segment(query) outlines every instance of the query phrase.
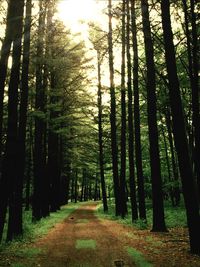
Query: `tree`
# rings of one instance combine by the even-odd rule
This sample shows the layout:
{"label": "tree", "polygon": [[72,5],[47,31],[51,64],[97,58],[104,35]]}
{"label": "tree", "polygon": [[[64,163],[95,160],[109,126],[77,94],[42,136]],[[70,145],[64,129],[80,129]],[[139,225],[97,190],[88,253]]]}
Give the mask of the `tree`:
{"label": "tree", "polygon": [[146,86],[147,92],[147,107],[149,135],[150,153],[151,176],[152,188],[153,212],[153,224],[152,231],[166,231],[166,227],[164,217],[164,207],[162,189],[162,183],[160,163],[159,149],[158,136],[157,122],[156,105],[156,85],[155,74],[154,51],[153,44],[151,36],[151,30],[149,16],[149,9],[147,0],[142,0],[141,3],[142,17],[144,38],[145,44],[145,50],[147,70],[147,82]]}
{"label": "tree", "polygon": [[15,207],[17,207],[18,201],[18,195],[20,184],[17,178],[16,174],[18,170],[17,161],[17,155],[16,151],[18,151],[18,92],[20,73],[20,64],[22,45],[23,14],[24,10],[24,1],[20,0],[18,3],[14,3],[12,7],[15,11],[15,31],[13,39],[13,49],[12,60],[13,58],[9,83],[8,94],[8,112],[7,133],[5,153],[3,164],[2,173],[2,179],[4,194],[4,199],[0,200],[1,204],[3,204],[2,209],[0,209],[3,218],[2,223],[2,230],[5,221],[5,217],[8,203],[9,201],[9,216],[7,238],[9,241],[22,232],[21,225],[15,223],[16,221],[16,212]]}
{"label": "tree", "polygon": [[98,76],[98,121],[99,139],[99,157],[100,171],[101,183],[103,202],[104,208],[104,212],[106,212],[108,211],[107,198],[105,181],[104,170],[104,163],[103,144],[103,137],[102,118],[102,93],[101,74],[101,62],[100,53],[97,51]]}
{"label": "tree", "polygon": [[133,146],[134,142],[134,138],[133,127],[134,129],[133,122],[133,111],[132,107],[133,103],[132,94],[133,94],[132,89],[132,70],[130,50],[130,15],[129,0],[127,0],[126,8],[127,12],[127,27],[126,31],[127,37],[126,35],[127,45],[127,68],[128,76],[127,80],[128,96],[128,126],[129,138],[128,142],[129,150],[129,170],[130,190],[131,203],[132,213],[132,221],[134,221],[138,219],[138,210],[136,196],[135,172],[134,168],[135,164],[134,159],[134,148]]}
{"label": "tree", "polygon": [[162,24],[164,37],[165,49],[165,55],[168,75],[169,83],[169,90],[170,104],[172,113],[173,125],[173,129],[175,144],[179,162],[179,166],[183,189],[183,193],[186,209],[188,224],[190,240],[190,244],[191,252],[196,254],[200,254],[200,241],[198,237],[199,224],[200,220],[199,213],[199,209],[195,187],[194,175],[192,171],[192,168],[189,154],[188,145],[186,134],[185,125],[182,107],[182,103],[181,99],[180,92],[179,82],[177,74],[176,62],[174,46],[173,41],[173,34],[171,26],[170,11],[170,5],[169,0],[161,0],[162,20]]}
{"label": "tree", "polygon": [[43,72],[44,56],[44,52],[45,20],[47,11],[45,5],[42,0],[39,0],[39,17],[38,26],[36,56],[36,88],[35,109],[37,112],[35,116],[34,152],[34,182],[33,205],[33,212],[32,216],[34,221],[40,220],[42,216],[42,193],[43,195],[42,189],[44,184],[45,172],[46,161],[45,148],[46,144],[45,143],[45,122],[44,118],[45,106],[45,90],[43,82]]}
{"label": "tree", "polygon": [[27,114],[28,103],[29,79],[29,68],[30,46],[30,40],[31,22],[32,0],[27,0],[26,5],[26,13],[24,29],[23,55],[22,69],[21,80],[21,85],[20,108],[19,115],[18,138],[18,153],[17,151],[18,159],[18,166],[16,175],[17,177],[17,185],[15,193],[16,194],[15,207],[14,209],[15,211],[14,226],[15,224],[14,233],[16,235],[21,235],[23,231],[22,222],[23,218],[22,217],[23,195],[23,187],[25,167],[26,140],[26,136]]}
{"label": "tree", "polygon": [[137,173],[138,194],[139,208],[139,215],[140,219],[146,220],[145,196],[144,187],[144,181],[143,170],[142,161],[141,140],[140,119],[140,113],[139,92],[139,77],[138,48],[137,34],[136,17],[136,13],[135,9],[136,1],[132,0],[131,3],[131,18],[132,18],[131,22],[133,50],[134,55],[133,70],[133,83],[134,105],[134,119],[135,141],[135,157]]}
{"label": "tree", "polygon": [[121,160],[120,181],[120,190],[121,214],[122,218],[124,218],[127,212],[126,195],[126,190],[125,192],[126,186],[126,97],[125,76],[125,46],[126,46],[125,42],[126,38],[125,26],[125,20],[126,16],[125,13],[126,9],[126,5],[125,0],[123,0],[122,15],[122,52],[121,73]]}
{"label": "tree", "polygon": [[119,184],[118,163],[118,150],[117,146],[116,125],[116,103],[115,94],[114,75],[113,48],[112,27],[112,2],[113,1],[109,0],[108,4],[109,22],[108,43],[109,62],[110,80],[110,91],[111,111],[110,115],[111,131],[111,141],[112,161],[113,180],[114,186],[115,206],[115,211],[117,216],[120,215],[120,191]]}
{"label": "tree", "polygon": [[[193,150],[194,152],[194,158],[195,172],[199,189],[200,194],[200,165],[198,160],[200,153],[200,128],[199,124],[200,120],[199,107],[199,96],[198,79],[199,81],[198,74],[198,46],[197,27],[196,22],[195,5],[195,1],[192,0],[190,1],[191,19],[190,19],[187,2],[186,0],[182,0],[183,4],[184,13],[185,19],[185,32],[187,40],[187,47],[189,71],[190,84],[192,95],[192,130],[194,133],[194,138],[193,142],[194,146]],[[190,23],[191,25],[191,31],[190,28]]]}

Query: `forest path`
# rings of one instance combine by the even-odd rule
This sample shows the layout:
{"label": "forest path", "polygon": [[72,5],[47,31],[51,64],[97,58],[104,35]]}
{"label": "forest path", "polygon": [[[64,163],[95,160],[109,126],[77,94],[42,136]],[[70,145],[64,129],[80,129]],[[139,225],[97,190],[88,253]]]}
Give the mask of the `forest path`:
{"label": "forest path", "polygon": [[[61,223],[56,225],[47,235],[34,244],[34,246],[40,249],[44,252],[37,259],[32,266],[51,267],[93,267],[136,266],[126,250],[127,242],[126,243],[127,238],[124,234],[124,227],[118,223],[98,219],[95,215],[95,211],[97,207],[96,203],[88,203],[83,205],[72,213],[70,216]],[[116,265],[122,259],[123,264]]]}
{"label": "forest path", "polygon": [[[100,219],[94,214],[97,208],[99,203],[89,202],[83,204],[67,217],[67,214],[65,220],[60,223],[55,224],[53,228],[44,236],[30,244],[24,244],[24,252],[20,253],[20,246],[16,248],[16,252],[8,256],[0,254],[0,266],[13,267],[135,267],[191,267],[200,267],[200,257],[189,254],[189,244],[187,228],[176,227],[165,233],[155,233],[148,231],[150,229],[140,230],[135,227],[118,223],[118,222],[105,219]],[[1,262],[1,256],[5,259]]]}

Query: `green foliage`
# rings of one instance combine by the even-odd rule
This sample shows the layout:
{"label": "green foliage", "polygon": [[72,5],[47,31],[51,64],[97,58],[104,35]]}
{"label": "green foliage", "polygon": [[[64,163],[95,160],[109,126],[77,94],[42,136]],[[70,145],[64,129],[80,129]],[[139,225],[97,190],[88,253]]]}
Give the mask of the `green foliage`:
{"label": "green foliage", "polygon": [[[104,213],[102,204],[100,204],[96,212],[98,217],[107,219],[116,220],[121,223],[134,226],[138,229],[149,229],[151,228],[152,220],[152,205],[150,201],[147,201],[146,205],[147,217],[147,223],[142,220],[139,219],[139,220],[133,223],[132,224],[131,215],[131,210],[130,203],[128,203],[128,215],[123,219],[120,217],[116,217],[115,214],[115,207],[114,200],[109,200],[108,203],[109,207],[109,211],[106,213]],[[172,204],[167,201],[165,201],[165,216],[166,224],[168,228],[179,227],[186,227],[187,225],[186,215],[185,210],[183,204],[179,207],[173,207],[170,205]]]}

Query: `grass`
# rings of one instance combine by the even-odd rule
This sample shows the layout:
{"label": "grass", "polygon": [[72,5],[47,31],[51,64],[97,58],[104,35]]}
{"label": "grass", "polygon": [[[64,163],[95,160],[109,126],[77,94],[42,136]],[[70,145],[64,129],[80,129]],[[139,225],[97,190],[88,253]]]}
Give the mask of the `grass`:
{"label": "grass", "polygon": [[11,264],[11,267],[28,267],[26,265],[19,263],[18,263]]}
{"label": "grass", "polygon": [[0,252],[3,251],[11,255],[18,253],[24,254],[28,257],[33,257],[31,256],[36,255],[41,252],[40,251],[27,249],[27,245],[32,242],[36,239],[47,234],[50,229],[54,227],[55,224],[60,222],[62,221],[67,217],[76,209],[81,205],[79,204],[69,203],[69,204],[62,207],[61,210],[51,214],[49,217],[41,219],[41,220],[36,223],[32,223],[32,217],[31,212],[24,212],[24,235],[20,238],[12,242],[8,243],[2,242],[0,245]]}
{"label": "grass", "polygon": [[85,240],[80,239],[76,241],[76,249],[95,249],[96,247],[96,241],[92,239],[83,239]]}
{"label": "grass", "polygon": [[133,260],[137,267],[152,267],[153,265],[147,261],[146,260],[143,256],[143,254],[135,249],[131,247],[127,247],[127,251],[129,255]]}
{"label": "grass", "polygon": [[42,253],[42,250],[37,248],[29,247],[31,248],[27,247],[29,248],[23,248],[16,251],[15,254],[16,256],[30,258],[34,257]]}
{"label": "grass", "polygon": [[58,211],[54,213],[50,213],[52,214],[50,216],[46,218],[42,218],[39,222],[35,223],[31,223],[32,216],[31,213],[27,213],[25,216],[24,223],[24,239],[27,240],[31,240],[31,241],[36,238],[40,237],[46,234],[55,224],[60,222],[70,215],[73,211],[79,207],[79,204],[72,203],[68,203],[70,204],[64,206]]}
{"label": "grass", "polygon": [[[106,213],[104,213],[102,204],[99,204],[98,208],[96,212],[96,213],[99,218],[106,219],[116,220],[122,224],[133,225],[138,229],[149,229],[151,228],[152,220],[152,206],[149,200],[146,204],[147,219],[147,223],[141,220],[136,221],[138,222],[133,223],[132,224],[130,203],[128,203],[128,215],[123,219],[120,217],[116,217],[115,214],[115,207],[114,200],[109,200],[108,203],[109,207],[109,211]],[[165,218],[166,224],[168,228],[181,227],[186,227],[187,223],[185,209],[183,205],[180,205],[180,207],[172,207],[170,203],[169,202],[165,202]]]}

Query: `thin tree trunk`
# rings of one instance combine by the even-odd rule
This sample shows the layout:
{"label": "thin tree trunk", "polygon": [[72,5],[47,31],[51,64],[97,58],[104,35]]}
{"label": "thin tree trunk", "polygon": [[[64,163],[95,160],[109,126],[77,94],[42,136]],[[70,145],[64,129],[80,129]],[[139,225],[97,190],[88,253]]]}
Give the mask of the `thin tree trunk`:
{"label": "thin tree trunk", "polygon": [[168,152],[168,148],[165,132],[164,128],[161,124],[161,129],[164,143],[165,157],[166,161],[166,165],[168,173],[168,181],[167,181],[170,185],[168,191],[169,189],[169,194],[171,199],[172,205],[173,206],[177,206],[175,205],[174,196],[174,191],[173,193],[174,189],[173,190],[174,186],[174,185],[171,184],[172,182],[171,170],[170,166],[170,162]]}
{"label": "thin tree trunk", "polygon": [[159,146],[158,135],[156,107],[156,87],[155,74],[154,51],[153,44],[151,36],[151,32],[149,16],[149,8],[147,0],[141,0],[142,17],[145,46],[145,50],[147,70],[147,98],[148,120],[150,152],[151,177],[152,187],[153,211],[153,224],[152,231],[166,231],[166,227],[164,217],[164,208],[162,186],[161,170],[160,163]]}
{"label": "thin tree trunk", "polygon": [[170,147],[171,153],[173,174],[175,183],[173,191],[174,191],[175,206],[178,206],[180,203],[180,197],[179,180],[178,167],[176,163],[176,157],[174,149],[174,145],[172,133],[171,129],[171,125],[170,114],[169,110],[167,110],[165,115],[167,128],[168,130],[168,136]]}
{"label": "thin tree trunk", "polygon": [[189,153],[184,119],[181,99],[179,83],[176,64],[175,51],[173,41],[173,35],[171,26],[170,11],[170,5],[169,0],[161,0],[162,22],[164,38],[165,46],[165,55],[167,67],[168,76],[169,80],[169,92],[170,102],[172,113],[173,125],[173,129],[175,141],[175,144],[178,156],[179,164],[180,171],[183,189],[183,192],[186,209],[190,240],[190,244],[191,252],[196,254],[200,254],[199,224],[200,220],[198,203],[197,196],[195,189],[195,183]]}
{"label": "thin tree trunk", "polygon": [[110,87],[111,107],[110,121],[111,123],[111,140],[112,160],[112,164],[113,178],[114,186],[115,206],[115,210],[116,216],[120,215],[120,191],[119,184],[118,163],[118,155],[117,140],[116,129],[117,131],[116,122],[116,105],[115,92],[114,77],[114,73],[113,52],[113,47],[112,26],[112,0],[108,1],[109,22],[108,45],[109,59],[110,80]]}
{"label": "thin tree trunk", "polygon": [[107,198],[105,181],[104,170],[104,163],[103,144],[103,137],[102,118],[102,94],[101,75],[101,61],[99,53],[98,54],[98,94],[98,121],[99,139],[99,161],[100,167],[101,185],[103,201],[104,212],[106,212],[108,211]]}
{"label": "thin tree trunk", "polygon": [[125,20],[126,14],[125,16],[126,6],[125,0],[123,0],[122,17],[122,53],[121,74],[121,160],[120,181],[120,187],[121,215],[123,219],[127,213],[126,192],[126,98],[125,77],[125,49],[126,43]]}
{"label": "thin tree trunk", "polygon": [[138,70],[139,66],[138,59],[138,47],[137,34],[136,17],[135,6],[136,2],[135,0],[131,0],[131,4],[132,26],[132,35],[133,49],[134,57],[133,68],[133,72],[134,100],[134,116],[135,144],[135,157],[136,161],[137,177],[138,192],[139,210],[139,215],[140,219],[146,220],[145,194],[144,187],[144,179],[142,161],[141,137],[140,124],[140,114],[139,95],[139,91]]}
{"label": "thin tree trunk", "polygon": [[128,78],[127,82],[128,92],[128,128],[129,138],[128,142],[129,152],[129,170],[130,190],[131,203],[132,215],[132,221],[134,221],[138,219],[138,211],[136,195],[136,191],[135,174],[134,168],[135,164],[134,159],[134,148],[133,143],[134,145],[134,136],[133,127],[134,129],[133,120],[133,111],[132,107],[133,103],[132,94],[132,84],[131,71],[132,67],[131,63],[130,46],[130,15],[129,0],[127,0],[127,6],[126,4],[127,10],[127,34],[126,38],[127,44],[127,66]]}
{"label": "thin tree trunk", "polygon": [[[35,117],[35,130],[34,153],[34,184],[33,189],[34,187],[33,198],[33,207],[32,205],[33,212],[32,216],[34,221],[40,220],[42,216],[42,194],[47,193],[42,191],[44,182],[43,180],[45,176],[45,164],[46,166],[45,151],[44,137],[45,129],[45,124],[41,117],[44,114],[40,114]],[[45,24],[46,10],[47,9],[43,10],[43,5],[42,0],[39,3],[40,7],[39,20],[38,30],[37,51],[36,74],[36,92],[35,109],[40,112],[44,113],[44,101],[45,95],[43,85],[43,62],[44,40],[44,36],[45,32],[44,30]]]}

